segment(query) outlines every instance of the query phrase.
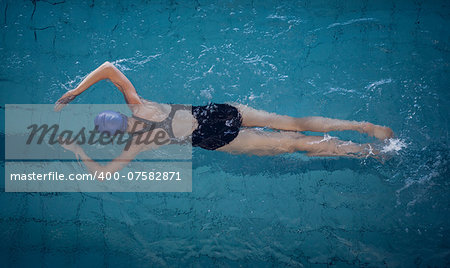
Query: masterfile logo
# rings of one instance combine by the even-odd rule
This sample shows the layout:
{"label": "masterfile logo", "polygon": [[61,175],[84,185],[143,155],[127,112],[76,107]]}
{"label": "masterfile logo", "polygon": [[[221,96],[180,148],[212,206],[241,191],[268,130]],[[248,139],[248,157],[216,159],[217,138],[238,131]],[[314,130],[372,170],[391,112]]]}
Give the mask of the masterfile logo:
{"label": "masterfile logo", "polygon": [[[100,132],[94,121],[97,114],[106,110],[114,110],[131,117],[129,105],[112,105],[74,104],[67,106],[62,112],[55,112],[52,105],[29,104],[17,105],[7,104],[5,111],[5,191],[10,192],[53,192],[57,191],[122,192],[169,192],[192,191],[192,148],[190,143],[171,145],[168,136],[163,130],[145,126],[146,131],[134,134],[134,130],[142,129],[141,121],[131,125],[131,133],[118,131],[113,135],[107,132]],[[115,165],[120,167],[113,171],[101,171],[107,166]],[[140,149],[134,154],[126,152],[137,148]],[[99,168],[95,171],[91,169],[92,165]]]}

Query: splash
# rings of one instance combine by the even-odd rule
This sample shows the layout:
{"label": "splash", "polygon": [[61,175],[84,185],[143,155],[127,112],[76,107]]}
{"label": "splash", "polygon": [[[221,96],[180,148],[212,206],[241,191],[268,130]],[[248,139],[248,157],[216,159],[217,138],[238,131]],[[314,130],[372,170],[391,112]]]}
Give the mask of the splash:
{"label": "splash", "polygon": [[87,74],[83,76],[78,75],[73,79],[72,79],[65,83],[61,83],[60,85],[67,91],[75,89],[84,79],[85,77],[86,79]]}
{"label": "splash", "polygon": [[352,24],[364,22],[378,22],[378,20],[374,18],[360,18],[358,19],[353,19],[343,22],[335,23],[331,24],[326,27],[320,27],[310,31],[308,32],[316,32],[325,29],[331,29],[335,27],[350,25]]}
{"label": "splash", "polygon": [[162,55],[163,54],[147,55],[149,56],[144,55],[139,51],[137,51],[135,56],[129,58],[119,59],[115,61],[111,62],[121,71],[127,71],[136,69],[138,67],[143,67],[145,64]]}
{"label": "splash", "polygon": [[365,89],[372,91],[379,86],[384,84],[388,84],[393,82],[393,80],[389,78],[388,79],[384,79],[377,81],[374,82],[366,86]]}
{"label": "splash", "polygon": [[408,147],[407,146],[406,144],[403,140],[399,139],[389,139],[387,144],[384,145],[381,150],[382,153],[387,153],[392,152],[397,153],[404,148]]}
{"label": "splash", "polygon": [[345,95],[349,93],[356,93],[356,91],[354,90],[337,87],[331,87],[329,91],[323,94],[330,94],[335,93],[343,95]]}
{"label": "splash", "polygon": [[324,142],[326,142],[333,139],[337,139],[337,137],[331,136],[330,135],[325,133],[323,139],[318,141],[307,142],[309,143],[307,144],[318,144]]}
{"label": "splash", "polygon": [[378,20],[374,18],[360,18],[358,19],[352,19],[344,22],[338,23],[334,23],[327,26],[327,29],[333,28],[339,26],[343,26],[352,24],[360,22],[370,22],[372,21],[377,22]]}
{"label": "splash", "polygon": [[[143,67],[147,63],[151,61],[156,58],[160,57],[163,54],[147,55],[149,56],[144,55],[139,51],[137,51],[135,56],[128,58],[119,59],[112,62],[119,70],[123,72],[137,69],[137,67]],[[73,79],[68,80],[70,81],[63,83],[59,83],[63,88],[68,91],[73,89],[77,87],[84,79],[88,74],[83,75],[78,75]]]}
{"label": "splash", "polygon": [[[446,159],[437,151],[434,160],[434,161],[422,164],[416,168],[414,174],[406,174],[410,177],[405,180],[404,185],[400,188],[396,190],[396,194],[397,200],[396,204],[397,206],[401,204],[401,193],[406,190],[415,185],[422,185],[418,189],[412,190],[414,194],[413,199],[407,202],[406,206],[409,210],[418,203],[425,201],[428,195],[431,188],[437,184],[434,180],[447,173],[447,169],[448,163]],[[410,215],[408,211],[406,215]]]}
{"label": "splash", "polygon": [[211,100],[213,97],[214,89],[211,85],[207,88],[209,89],[205,89],[200,91],[200,95],[205,98]]}

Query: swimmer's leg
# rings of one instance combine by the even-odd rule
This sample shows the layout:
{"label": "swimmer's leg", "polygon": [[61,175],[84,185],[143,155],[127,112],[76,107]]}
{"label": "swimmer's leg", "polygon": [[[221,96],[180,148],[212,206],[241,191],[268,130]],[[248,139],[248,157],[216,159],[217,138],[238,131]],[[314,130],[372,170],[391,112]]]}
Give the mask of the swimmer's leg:
{"label": "swimmer's leg", "polygon": [[345,142],[334,138],[328,139],[318,136],[307,136],[294,132],[270,132],[252,129],[244,129],[239,132],[237,137],[230,143],[216,150],[235,154],[264,155],[274,155],[299,151],[307,151],[309,156],[343,156],[360,158],[363,157],[372,156],[371,144],[358,144],[350,142]]}
{"label": "swimmer's leg", "polygon": [[274,129],[296,131],[328,132],[333,131],[352,130],[367,134],[382,140],[393,136],[393,132],[390,128],[376,125],[367,122],[363,122],[343,120],[320,117],[310,117],[298,118],[271,113],[261,110],[257,110],[242,104],[231,104],[238,109],[242,116],[242,125],[246,127],[266,127]]}

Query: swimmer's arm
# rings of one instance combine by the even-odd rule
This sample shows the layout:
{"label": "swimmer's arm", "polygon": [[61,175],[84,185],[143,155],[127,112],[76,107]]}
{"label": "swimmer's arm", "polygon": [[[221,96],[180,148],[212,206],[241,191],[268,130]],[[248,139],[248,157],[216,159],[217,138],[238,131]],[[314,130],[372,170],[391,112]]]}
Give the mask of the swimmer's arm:
{"label": "swimmer's arm", "polygon": [[122,169],[132,160],[133,160],[140,151],[139,146],[131,146],[128,150],[124,150],[121,155],[117,157],[110,162],[105,165],[101,165],[95,161],[90,158],[84,151],[80,146],[75,153],[83,162],[91,174],[104,174],[107,172],[113,173]]}
{"label": "swimmer's arm", "polygon": [[107,61],[95,70],[88,75],[75,89],[67,92],[56,102],[55,109],[57,111],[61,110],[64,106],[74,99],[83,92],[96,83],[102,80],[109,79],[123,94],[125,99],[128,104],[142,104],[141,100],[132,84],[124,74],[119,70],[111,63]]}
{"label": "swimmer's arm", "polygon": [[107,61],[104,63],[85,78],[73,92],[76,96],[80,94],[86,90],[91,86],[99,81],[103,80],[108,79],[121,91],[125,98],[128,104],[142,104],[140,99],[134,87],[127,77],[110,62]]}

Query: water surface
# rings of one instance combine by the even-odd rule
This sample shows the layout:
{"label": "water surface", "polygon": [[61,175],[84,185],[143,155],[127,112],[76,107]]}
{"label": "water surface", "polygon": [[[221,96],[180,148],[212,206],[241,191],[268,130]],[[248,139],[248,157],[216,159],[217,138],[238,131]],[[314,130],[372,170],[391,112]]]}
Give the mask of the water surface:
{"label": "water surface", "polygon": [[[450,7],[446,1],[173,1],[2,1],[0,5],[0,91],[3,108],[5,103],[53,103],[67,90],[74,88],[88,72],[107,60],[113,62],[129,77],[142,97],[155,101],[200,105],[209,102],[240,102],[256,108],[297,117],[318,115],[351,120],[364,120],[391,127],[406,148],[393,153],[393,158],[384,164],[368,159],[309,158],[300,153],[272,157],[236,156],[195,148],[193,158],[193,193],[0,193],[1,252],[4,265],[16,267],[40,263],[44,266],[173,266],[177,264],[199,266],[213,265],[292,266],[320,267],[330,265],[379,267],[448,266],[450,261],[449,220],[449,107]],[[74,103],[123,103],[123,98],[111,83],[101,82],[78,98]],[[358,142],[374,141],[357,133],[333,133],[330,135]]]}

